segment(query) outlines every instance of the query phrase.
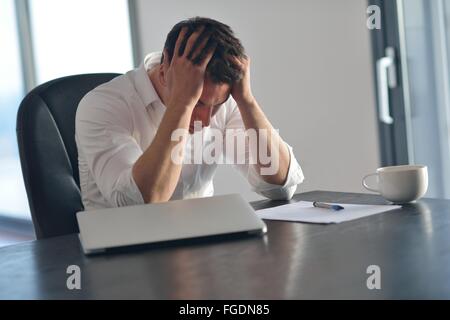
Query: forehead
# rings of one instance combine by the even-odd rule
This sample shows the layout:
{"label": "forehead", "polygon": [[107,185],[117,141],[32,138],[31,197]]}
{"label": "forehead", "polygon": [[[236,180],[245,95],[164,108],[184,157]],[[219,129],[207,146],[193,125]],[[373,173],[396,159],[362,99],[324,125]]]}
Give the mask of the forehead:
{"label": "forehead", "polygon": [[209,79],[206,79],[204,85],[202,94],[200,99],[202,103],[210,105],[216,105],[222,103],[227,99],[229,95],[231,90],[231,85],[223,83],[219,84],[213,82]]}

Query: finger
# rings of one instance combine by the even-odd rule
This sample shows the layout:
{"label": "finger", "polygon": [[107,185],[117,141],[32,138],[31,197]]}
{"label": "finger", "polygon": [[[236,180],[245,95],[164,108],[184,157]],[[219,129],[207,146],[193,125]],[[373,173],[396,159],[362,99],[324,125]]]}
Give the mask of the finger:
{"label": "finger", "polygon": [[204,26],[200,26],[200,28],[199,28],[192,33],[187,40],[187,42],[183,52],[183,56],[187,57],[190,52],[191,51],[194,44],[202,33],[204,29]]}
{"label": "finger", "polygon": [[230,59],[232,63],[239,64],[241,64],[241,59],[240,61],[239,57],[232,55],[228,57],[230,58],[228,59]]}
{"label": "finger", "polygon": [[192,60],[195,65],[199,65],[202,64],[202,63],[212,48],[214,46],[212,45],[217,46],[217,42],[214,39],[210,38],[207,41],[207,42],[200,52],[197,55],[193,60],[192,58]]}
{"label": "finger", "polygon": [[240,59],[244,59],[242,58],[237,57],[239,56],[230,56],[230,60],[231,64],[235,66],[240,69],[243,69],[245,65],[244,66],[244,62]]}
{"label": "finger", "polygon": [[182,52],[180,53],[181,46],[183,41],[185,38],[187,31],[187,27],[182,27],[182,28],[178,36],[173,53],[174,53],[172,59],[177,56],[181,56],[182,54]]}
{"label": "finger", "polygon": [[208,64],[212,58],[214,54],[217,47],[217,43],[216,41],[212,41],[212,43],[204,49],[205,55],[203,59],[200,54],[198,61],[196,61],[196,64],[199,64],[202,69],[205,70]]}
{"label": "finger", "polygon": [[190,60],[195,61],[198,56],[200,55],[207,44],[209,39],[211,36],[212,32],[209,30],[204,30],[206,31],[202,32],[200,36],[198,37],[193,46],[187,57]]}
{"label": "finger", "polygon": [[246,56],[241,57],[237,56],[231,56],[228,62],[232,68],[241,73],[245,72],[247,70],[248,66],[248,64]]}

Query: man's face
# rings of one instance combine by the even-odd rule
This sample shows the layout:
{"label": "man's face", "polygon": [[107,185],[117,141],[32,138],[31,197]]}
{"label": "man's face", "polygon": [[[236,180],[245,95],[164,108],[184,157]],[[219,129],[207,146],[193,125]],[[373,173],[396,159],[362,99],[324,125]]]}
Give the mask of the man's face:
{"label": "man's face", "polygon": [[190,134],[194,133],[194,121],[201,121],[202,127],[206,127],[210,125],[210,120],[215,114],[218,110],[221,104],[223,104],[228,98],[230,94],[231,89],[230,85],[226,84],[219,84],[213,83],[210,79],[206,78],[205,81],[202,94],[198,102],[193,111],[191,118],[189,130]]}

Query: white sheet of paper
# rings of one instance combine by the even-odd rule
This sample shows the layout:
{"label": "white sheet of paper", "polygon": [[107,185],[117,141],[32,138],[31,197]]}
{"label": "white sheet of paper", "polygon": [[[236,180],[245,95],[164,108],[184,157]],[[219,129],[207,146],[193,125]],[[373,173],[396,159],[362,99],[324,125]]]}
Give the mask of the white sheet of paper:
{"label": "white sheet of paper", "polygon": [[256,211],[258,216],[263,219],[302,222],[327,224],[332,223],[338,223],[357,219],[384,212],[400,208],[402,207],[398,205],[364,205],[344,204],[332,203],[343,206],[344,210],[335,211],[328,209],[314,207],[313,202],[303,201],[271,208],[263,209]]}

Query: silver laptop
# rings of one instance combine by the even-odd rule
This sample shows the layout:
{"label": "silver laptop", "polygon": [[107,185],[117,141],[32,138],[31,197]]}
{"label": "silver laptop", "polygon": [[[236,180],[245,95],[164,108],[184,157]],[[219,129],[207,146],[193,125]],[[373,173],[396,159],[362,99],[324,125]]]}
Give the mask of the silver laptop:
{"label": "silver laptop", "polygon": [[263,235],[267,230],[265,223],[256,215],[252,207],[238,194],[185,200],[179,200],[162,203],[132,206],[125,207],[78,212],[77,217],[80,233],[80,240],[85,254],[91,254],[101,252],[107,249],[121,247],[154,243],[166,241],[231,234],[246,233]]}

